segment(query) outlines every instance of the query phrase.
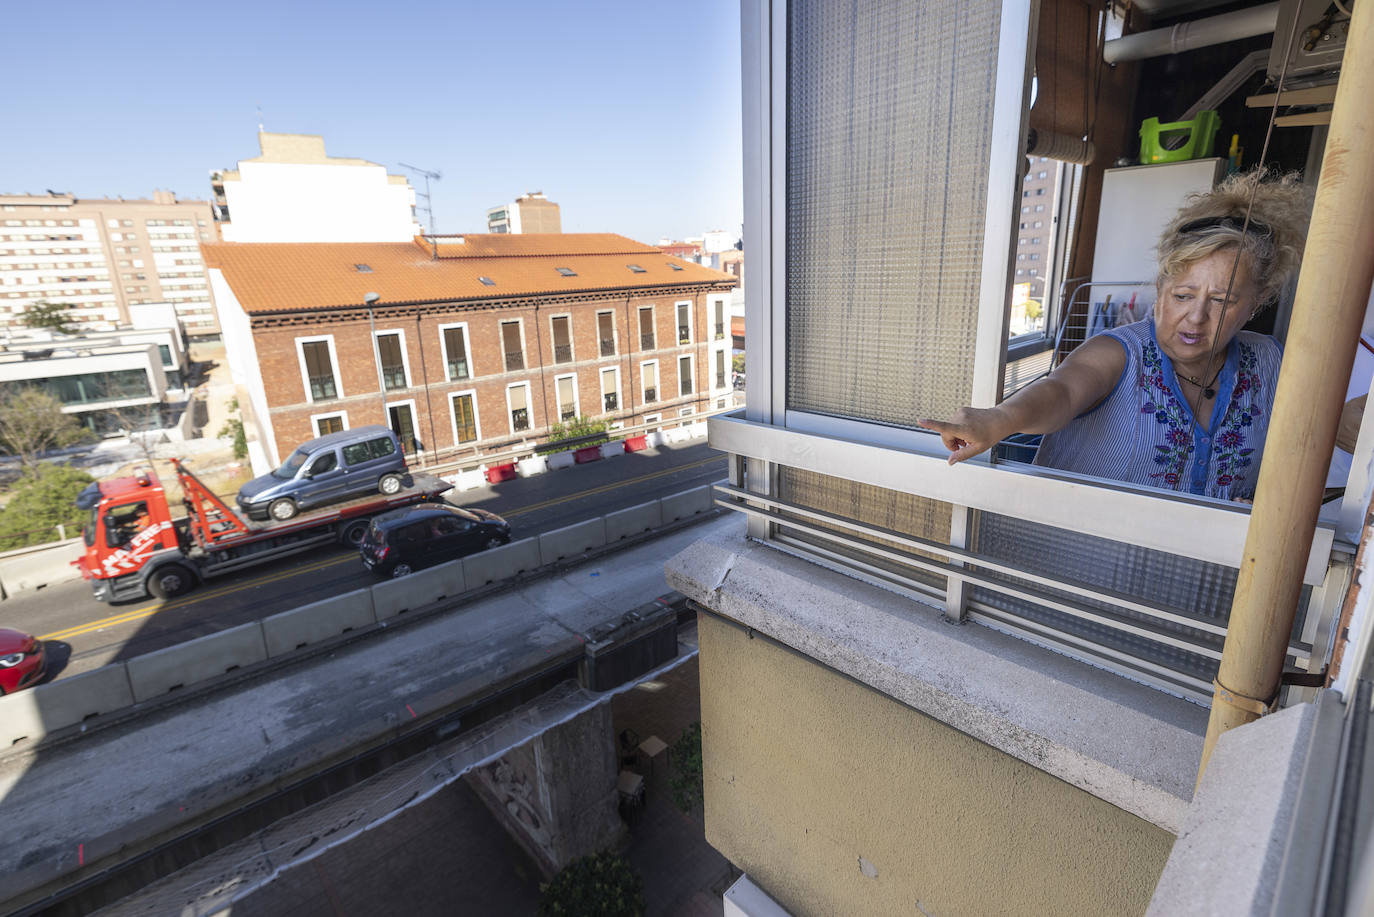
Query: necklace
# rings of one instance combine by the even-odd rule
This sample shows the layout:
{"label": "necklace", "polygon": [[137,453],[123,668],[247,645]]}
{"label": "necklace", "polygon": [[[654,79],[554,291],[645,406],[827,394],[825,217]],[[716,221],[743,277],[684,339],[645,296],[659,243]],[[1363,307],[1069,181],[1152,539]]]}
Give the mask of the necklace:
{"label": "necklace", "polygon": [[1224,361],[1210,381],[1204,385],[1196,378],[1182,372],[1176,373],[1182,378],[1201,390],[1204,398],[1209,400],[1215,397],[1216,393],[1214,386],[1225,364]]}

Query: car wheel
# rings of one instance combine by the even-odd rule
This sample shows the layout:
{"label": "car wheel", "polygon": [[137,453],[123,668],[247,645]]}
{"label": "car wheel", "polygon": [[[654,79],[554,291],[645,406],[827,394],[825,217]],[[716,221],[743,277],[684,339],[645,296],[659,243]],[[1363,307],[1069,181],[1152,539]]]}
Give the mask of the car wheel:
{"label": "car wheel", "polygon": [[497,536],[493,536],[488,539],[485,545],[485,549],[491,549],[508,543],[508,539]]}
{"label": "car wheel", "polygon": [[378,489],[381,493],[388,496],[398,493],[403,487],[403,482],[400,476],[395,474],[387,474],[380,477]]}
{"label": "car wheel", "polygon": [[189,591],[195,583],[194,575],[182,565],[173,563],[158,568],[148,580],[148,590],[157,598],[166,599],[181,595]]}
{"label": "car wheel", "polygon": [[402,562],[396,564],[390,571],[391,578],[398,578],[406,576],[413,572],[412,567],[406,563]]}
{"label": "car wheel", "polygon": [[298,511],[297,507],[294,501],[289,498],[280,498],[269,503],[268,513],[271,518],[277,521],[284,521],[294,517]]}
{"label": "car wheel", "polygon": [[340,535],[340,543],[355,547],[359,546],[363,540],[370,524],[368,520],[357,520],[345,526]]}

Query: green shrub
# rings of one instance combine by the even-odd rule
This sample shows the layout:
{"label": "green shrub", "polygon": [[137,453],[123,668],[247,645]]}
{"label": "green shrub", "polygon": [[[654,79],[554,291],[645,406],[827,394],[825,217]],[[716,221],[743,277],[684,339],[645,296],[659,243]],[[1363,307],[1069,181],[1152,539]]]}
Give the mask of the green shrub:
{"label": "green shrub", "polygon": [[[579,415],[566,423],[558,423],[551,427],[548,439],[552,442],[593,436],[597,434],[604,434],[608,428],[606,420],[594,420],[583,415]],[[585,445],[592,445],[606,441],[608,437],[603,437],[593,442],[589,442]]]}
{"label": "green shrub", "polygon": [[83,523],[87,521],[87,513],[75,507],[75,497],[94,479],[85,472],[65,464],[41,463],[35,470],[24,472],[12,489],[12,497],[0,513],[0,551],[57,541],[60,536],[55,526],[62,524],[67,528],[67,537],[74,537]]}
{"label": "green shrub", "polygon": [[232,437],[233,442],[232,446],[234,458],[240,460],[247,457],[248,451],[245,428],[242,420],[237,418],[231,418],[223,425],[217,435],[220,439]]}
{"label": "green shrub", "polygon": [[549,882],[541,885],[537,913],[538,917],[642,917],[645,912],[642,880],[622,857],[608,851],[604,851],[572,861]]}
{"label": "green shrub", "polygon": [[688,726],[674,743],[671,753],[673,772],[669,782],[673,800],[682,811],[690,813],[704,798],[701,722],[697,721]]}

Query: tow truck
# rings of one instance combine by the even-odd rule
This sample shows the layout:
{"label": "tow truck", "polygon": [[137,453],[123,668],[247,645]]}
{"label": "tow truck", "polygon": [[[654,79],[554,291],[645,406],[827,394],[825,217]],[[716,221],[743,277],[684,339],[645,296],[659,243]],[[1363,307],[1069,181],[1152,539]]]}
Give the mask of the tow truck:
{"label": "tow truck", "polygon": [[374,515],[417,503],[438,501],[452,485],[435,476],[416,472],[408,474],[405,488],[392,495],[375,494],[331,506],[281,522],[252,523],[234,512],[178,459],[171,459],[182,493],[186,516],[174,519],[163,485],[152,470],[138,470],[132,475],[89,484],[77,497],[76,506],[91,513],[83,529],[84,553],[75,563],[98,599],[107,603],[153,596],[164,600],[187,593],[201,582],[331,543],[359,545]]}

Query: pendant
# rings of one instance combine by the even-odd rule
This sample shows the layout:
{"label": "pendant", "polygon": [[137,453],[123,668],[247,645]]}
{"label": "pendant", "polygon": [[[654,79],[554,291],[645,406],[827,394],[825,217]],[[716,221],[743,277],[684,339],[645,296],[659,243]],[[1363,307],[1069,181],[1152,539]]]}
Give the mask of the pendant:
{"label": "pendant", "polygon": [[1203,389],[1204,399],[1209,400],[1215,397],[1216,393],[1216,389],[1209,387]]}

